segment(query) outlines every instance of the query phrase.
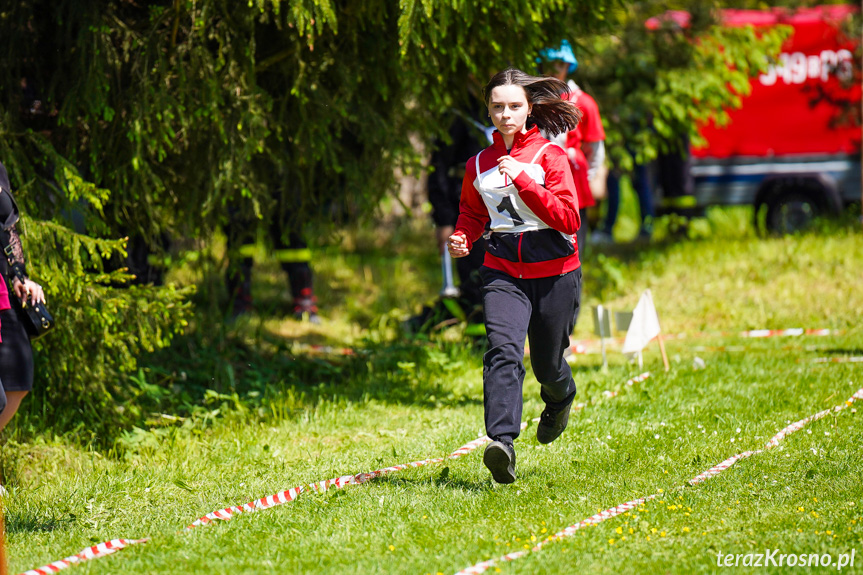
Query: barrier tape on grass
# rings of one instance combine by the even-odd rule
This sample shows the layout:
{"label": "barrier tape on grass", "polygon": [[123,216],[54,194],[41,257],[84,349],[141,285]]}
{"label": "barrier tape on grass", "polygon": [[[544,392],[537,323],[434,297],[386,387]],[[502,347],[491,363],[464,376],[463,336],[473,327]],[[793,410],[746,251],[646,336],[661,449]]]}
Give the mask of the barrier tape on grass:
{"label": "barrier tape on grass", "polygon": [[123,539],[114,539],[85,549],[77,554],[55,562],[48,565],[27,571],[23,575],[47,575],[58,572],[73,565],[81,562],[106,556],[114,553],[130,545],[147,542],[147,539],[139,539],[135,540]]}
{"label": "barrier tape on grass", "polygon": [[[227,521],[239,514],[259,511],[294,501],[302,493],[310,491],[324,492],[334,487],[340,489],[350,485],[359,485],[381,476],[411,468],[420,467],[467,455],[483,445],[491,441],[486,435],[471,441],[455,450],[446,457],[429,459],[389,467],[365,473],[344,476],[312,483],[283,491],[242,505],[220,509],[201,517],[184,529],[188,530],[211,523],[217,520]],[[45,575],[65,569],[76,563],[109,555],[129,545],[147,542],[149,539],[115,539],[86,549],[78,554],[45,566],[30,570],[20,575]],[[650,377],[650,372],[645,372],[625,382],[626,387],[643,381]],[[606,391],[602,394],[607,398],[615,397],[619,391]],[[587,404],[577,404],[573,409],[583,409]],[[522,422],[521,427],[522,431],[528,426],[527,422]]]}
{"label": "barrier tape on grass", "polygon": [[296,342],[292,344],[293,348],[299,351],[303,351],[313,353],[332,355],[351,356],[357,355],[356,350],[349,348],[344,348],[322,345],[305,344],[305,343]]}
{"label": "barrier tape on grass", "polygon": [[[512,561],[533,552],[538,552],[550,543],[572,535],[581,529],[607,520],[629,511],[657,497],[657,494],[653,494],[623,503],[617,506],[600,512],[576,524],[569,526],[541,541],[531,549],[516,551],[495,559],[484,561],[457,572],[456,575],[477,575],[483,573],[497,564]],[[822,411],[791,424],[780,431],[769,440],[762,449],[739,453],[714,466],[688,481],[688,485],[696,485],[718,475],[732,466],[737,462],[753,455],[762,453],[775,447],[787,436],[801,429],[810,423],[822,418],[831,413],[839,412],[857,401],[863,401],[863,387],[843,404]]]}
{"label": "barrier tape on grass", "polygon": [[[333,487],[340,489],[350,485],[358,485],[382,476],[407,469],[420,467],[463,456],[491,441],[486,435],[472,441],[460,447],[446,457],[426,459],[405,464],[401,464],[369,472],[335,478],[317,482],[280,492],[242,505],[221,509],[208,514],[192,523],[185,529],[190,529],[207,524],[215,520],[229,520],[238,514],[258,511],[294,501],[301,493],[309,491],[325,492]],[[521,424],[521,430],[526,428],[527,422]]]}
{"label": "barrier tape on grass", "polygon": [[[813,363],[856,363],[863,362],[863,357],[856,356],[858,357],[829,357],[815,358],[809,361]],[[800,362],[804,360],[797,360]]]}
{"label": "barrier tape on grass", "polygon": [[[358,485],[381,476],[411,468],[415,468],[442,462],[448,459],[454,459],[470,453],[479,447],[491,441],[486,435],[461,446],[445,458],[427,459],[410,463],[397,465],[365,473],[335,478],[306,485],[288,490],[238,506],[230,507],[215,511],[197,520],[186,528],[189,529],[212,522],[214,520],[230,520],[234,515],[266,509],[293,501],[303,492],[311,490],[324,492],[333,487],[340,489],[350,485]],[[625,382],[626,387],[643,381],[650,377],[650,372],[645,372]],[[606,391],[602,394],[607,398],[615,397],[620,391]],[[583,409],[586,405],[580,404],[573,407],[577,409]],[[527,426],[527,422],[522,422],[521,426],[522,432]]]}
{"label": "barrier tape on grass", "polygon": [[[430,459],[397,465],[365,473],[325,480],[293,488],[238,506],[223,508],[207,514],[186,527],[186,531],[219,520],[226,521],[241,513],[248,513],[266,509],[294,501],[302,493],[310,491],[324,492],[333,487],[343,488],[349,485],[358,485],[375,478],[405,469],[419,467],[463,456],[473,451],[490,440],[486,435],[465,444],[446,457]],[[126,539],[118,539],[102,543],[84,550],[78,554],[42,567],[30,570],[20,575],[45,575],[65,569],[76,563],[109,555],[132,544],[145,542],[149,539],[130,540]],[[526,422],[521,424],[522,430],[528,426]]]}
{"label": "barrier tape on grass", "polygon": [[[679,339],[689,339],[715,337],[727,337],[760,338],[789,336],[793,337],[806,335],[811,336],[819,336],[840,335],[843,330],[817,329],[790,328],[776,330],[764,329],[748,330],[740,332],[701,332],[690,334],[683,333],[677,334],[663,334],[664,340]],[[584,339],[580,340],[571,340],[569,350],[575,354],[582,354],[597,353],[602,343],[599,339]],[[606,338],[604,343],[622,345],[625,338]],[[739,346],[729,346],[728,351],[742,351],[746,349]]]}

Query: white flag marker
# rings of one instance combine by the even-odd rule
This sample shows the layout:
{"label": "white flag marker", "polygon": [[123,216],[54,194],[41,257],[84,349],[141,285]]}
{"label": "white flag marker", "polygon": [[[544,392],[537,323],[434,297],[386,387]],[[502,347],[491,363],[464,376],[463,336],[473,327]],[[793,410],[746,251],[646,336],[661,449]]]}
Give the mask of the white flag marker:
{"label": "white flag marker", "polygon": [[659,342],[666,371],[670,370],[661,335],[661,330],[657,313],[652,298],[650,290],[645,290],[633,312],[632,320],[628,329],[622,349],[623,354],[640,353],[652,339],[659,337]]}

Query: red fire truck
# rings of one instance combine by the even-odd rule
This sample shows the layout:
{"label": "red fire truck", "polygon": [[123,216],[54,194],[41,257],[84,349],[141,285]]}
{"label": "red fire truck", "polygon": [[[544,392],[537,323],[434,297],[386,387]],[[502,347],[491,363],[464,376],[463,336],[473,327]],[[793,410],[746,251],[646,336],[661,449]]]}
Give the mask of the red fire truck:
{"label": "red fire truck", "polygon": [[700,129],[708,145],[692,150],[692,174],[694,181],[694,197],[688,199],[698,208],[719,204],[754,205],[756,226],[782,233],[804,228],[818,215],[838,214],[846,204],[861,200],[861,86],[854,54],[859,39],[846,36],[842,29],[857,8],[847,5],[832,5],[795,10],[776,8],[767,11],[723,10],[723,23],[727,26],[792,26],[793,32],[783,47],[779,60],[765,73],[751,81],[752,91],[744,100],[741,108],[730,112],[731,122],[722,128],[709,124]]}

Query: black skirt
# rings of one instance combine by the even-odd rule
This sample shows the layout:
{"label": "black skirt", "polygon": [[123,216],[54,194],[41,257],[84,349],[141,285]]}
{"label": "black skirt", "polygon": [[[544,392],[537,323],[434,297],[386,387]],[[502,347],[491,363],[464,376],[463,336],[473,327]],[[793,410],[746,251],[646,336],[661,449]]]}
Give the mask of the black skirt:
{"label": "black skirt", "polygon": [[5,391],[32,391],[34,369],[32,349],[29,338],[14,309],[0,311],[0,334],[2,338],[0,345],[0,383]]}

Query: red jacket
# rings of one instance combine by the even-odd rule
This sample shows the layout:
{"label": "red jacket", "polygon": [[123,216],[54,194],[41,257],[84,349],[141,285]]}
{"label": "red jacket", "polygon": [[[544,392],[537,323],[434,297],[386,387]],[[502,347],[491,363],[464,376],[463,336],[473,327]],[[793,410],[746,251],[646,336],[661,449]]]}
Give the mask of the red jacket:
{"label": "red jacket", "polygon": [[[468,161],[462,187],[459,216],[454,233],[464,235],[470,249],[489,224],[491,233],[487,245],[484,265],[519,278],[538,278],[564,274],[578,268],[580,264],[574,235],[581,225],[578,200],[566,152],[558,146],[552,145],[540,135],[538,128],[534,127],[525,133],[515,135],[511,151],[507,151],[501,134],[495,130],[493,144]],[[508,195],[504,191],[510,183],[497,172],[498,158],[508,154],[521,163],[535,163],[534,176],[523,171],[511,182],[517,193]],[[480,184],[496,177],[501,186],[494,186],[481,193]]]}
{"label": "red jacket", "polygon": [[580,208],[595,206],[596,202],[589,187],[588,170],[588,161],[582,149],[583,142],[593,142],[605,140],[605,134],[597,103],[591,96],[576,86],[574,90],[561,96],[570,101],[582,111],[582,118],[576,129],[568,132],[566,140],[566,147],[576,149],[576,162],[572,167],[577,189]]}

